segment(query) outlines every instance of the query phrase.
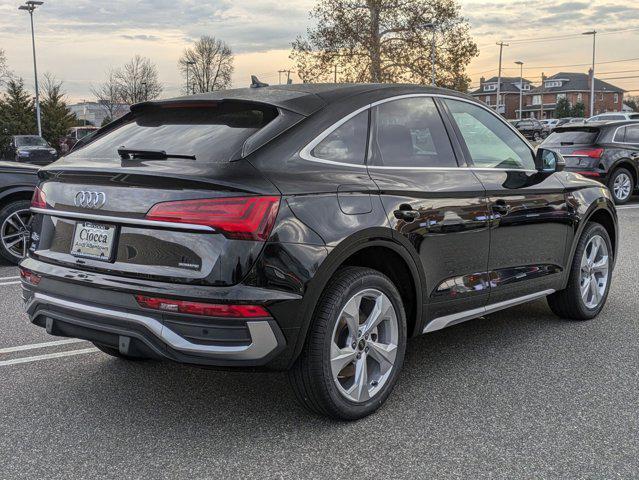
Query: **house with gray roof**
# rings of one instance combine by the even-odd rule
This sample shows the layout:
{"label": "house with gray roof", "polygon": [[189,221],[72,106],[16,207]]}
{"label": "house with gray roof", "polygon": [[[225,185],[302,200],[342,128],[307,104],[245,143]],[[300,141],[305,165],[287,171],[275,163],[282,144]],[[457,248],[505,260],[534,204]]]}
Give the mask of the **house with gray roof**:
{"label": "house with gray roof", "polygon": [[499,106],[497,106],[497,93],[498,77],[493,77],[487,80],[483,76],[480,80],[480,87],[469,94],[495,109],[507,118],[511,119],[518,118],[519,102],[520,90],[524,93],[531,91],[533,87],[531,82],[524,78],[521,82],[520,87],[520,77],[501,77],[500,99]]}

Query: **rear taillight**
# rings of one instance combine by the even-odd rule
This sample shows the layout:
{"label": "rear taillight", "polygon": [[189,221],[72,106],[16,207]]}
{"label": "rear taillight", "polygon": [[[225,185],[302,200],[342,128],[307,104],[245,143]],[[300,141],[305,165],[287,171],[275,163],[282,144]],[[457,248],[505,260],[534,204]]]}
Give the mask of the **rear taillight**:
{"label": "rear taillight", "polygon": [[179,313],[212,317],[243,318],[261,318],[270,317],[269,313],[263,306],[255,305],[210,304],[206,303],[186,301],[136,295],[136,299],[139,305],[145,308],[169,312]]}
{"label": "rear taillight", "polygon": [[40,282],[42,278],[41,276],[27,269],[21,267],[19,270],[21,279],[28,283],[32,285],[38,285]]}
{"label": "rear taillight", "polygon": [[272,196],[254,196],[250,197],[233,197],[166,202],[155,204],[146,215],[146,219],[158,221],[193,224],[209,226],[230,238],[236,239],[264,241],[268,239],[278,213],[280,197]]}
{"label": "rear taillight", "polygon": [[34,208],[46,208],[47,205],[46,200],[46,196],[42,190],[38,187],[37,186],[33,194],[31,202],[31,207]]}
{"label": "rear taillight", "polygon": [[601,158],[604,152],[604,148],[598,148],[594,149],[586,149],[578,150],[574,151],[571,155],[576,156],[580,156],[592,158],[599,159]]}

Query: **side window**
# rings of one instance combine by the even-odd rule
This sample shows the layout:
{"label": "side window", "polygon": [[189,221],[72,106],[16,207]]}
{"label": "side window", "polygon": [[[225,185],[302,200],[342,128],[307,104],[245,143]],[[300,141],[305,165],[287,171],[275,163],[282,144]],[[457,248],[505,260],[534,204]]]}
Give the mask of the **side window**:
{"label": "side window", "polygon": [[458,167],[457,162],[447,133],[442,120],[433,99],[428,97],[413,97],[387,102],[376,107],[375,114],[376,144],[377,150],[373,163],[380,166],[403,167]]}
{"label": "side window", "polygon": [[627,126],[626,128],[625,143],[639,144],[639,125],[633,125],[631,126]]}
{"label": "side window", "polygon": [[493,114],[480,107],[470,103],[452,100],[445,100],[447,105],[463,137],[475,166],[483,168],[497,168],[535,170],[534,156],[531,148],[503,122]]}
{"label": "side window", "polygon": [[625,140],[626,127],[623,127],[616,130],[613,140],[613,142],[619,143],[623,143]]}
{"label": "side window", "polygon": [[363,165],[365,162],[367,138],[368,134],[368,120],[369,112],[367,110],[358,114],[344,123],[332,132],[325,138],[312,150],[311,155],[317,158],[344,163]]}

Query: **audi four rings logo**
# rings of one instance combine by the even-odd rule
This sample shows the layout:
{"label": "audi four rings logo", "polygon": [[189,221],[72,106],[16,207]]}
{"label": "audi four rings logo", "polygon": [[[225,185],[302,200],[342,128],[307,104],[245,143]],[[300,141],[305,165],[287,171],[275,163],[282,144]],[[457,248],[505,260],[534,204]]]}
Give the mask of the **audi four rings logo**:
{"label": "audi four rings logo", "polygon": [[92,209],[100,209],[105,205],[106,201],[106,196],[104,192],[84,191],[79,191],[76,195],[74,201],[76,207],[80,207]]}

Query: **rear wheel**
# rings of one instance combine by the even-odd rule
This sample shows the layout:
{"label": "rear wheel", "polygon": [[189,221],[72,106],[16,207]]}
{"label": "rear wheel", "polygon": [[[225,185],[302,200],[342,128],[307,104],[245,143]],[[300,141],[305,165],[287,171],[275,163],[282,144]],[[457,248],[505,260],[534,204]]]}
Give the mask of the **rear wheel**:
{"label": "rear wheel", "polygon": [[599,223],[588,223],[580,239],[574,256],[567,288],[548,296],[548,303],[553,312],[560,317],[577,320],[588,320],[597,316],[605,304],[609,292],[613,261],[613,254],[612,245],[608,233]]}
{"label": "rear wheel", "polygon": [[624,204],[630,199],[635,187],[632,174],[625,168],[619,168],[614,171],[609,180],[608,185],[616,204]]}
{"label": "rear wheel", "polygon": [[541,134],[538,132],[534,132],[533,135],[533,140],[536,141],[540,141],[541,139]]}
{"label": "rear wheel", "polygon": [[344,420],[354,420],[371,414],[385,402],[394,387],[404,359],[406,340],[406,322],[402,300],[394,284],[380,272],[368,268],[348,267],[338,271],[323,293],[318,303],[304,349],[290,373],[290,380],[297,397],[302,405],[313,412]]}
{"label": "rear wheel", "polygon": [[8,204],[0,210],[0,255],[9,262],[16,264],[26,256],[29,239],[29,230],[32,219],[32,214],[30,211],[30,200],[17,200]]}

